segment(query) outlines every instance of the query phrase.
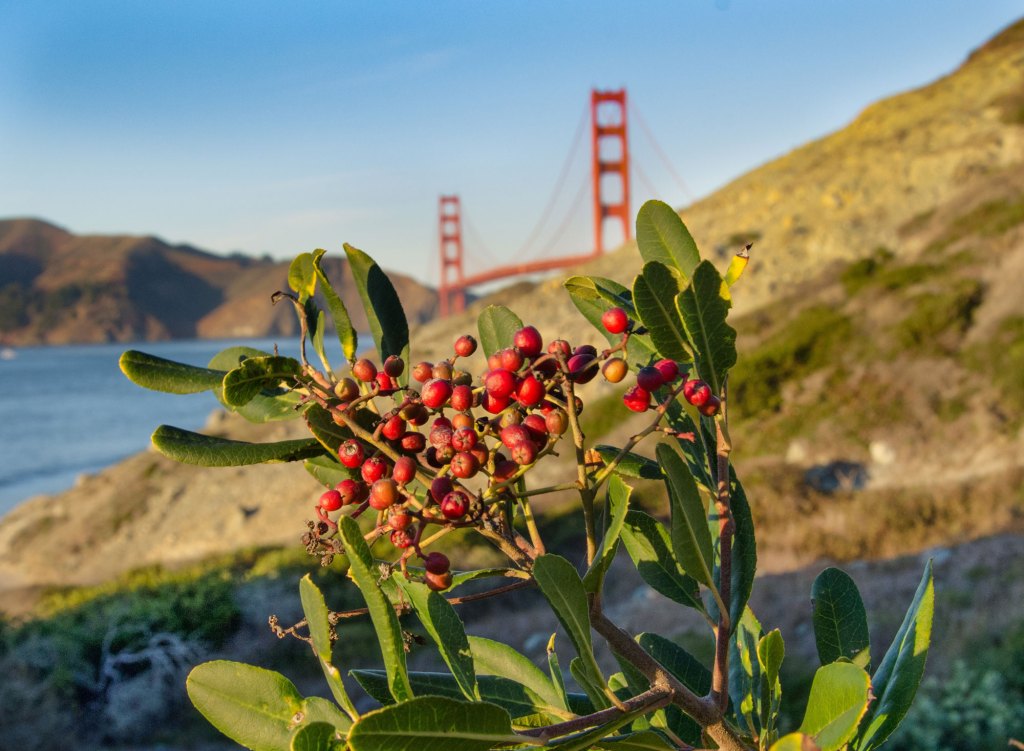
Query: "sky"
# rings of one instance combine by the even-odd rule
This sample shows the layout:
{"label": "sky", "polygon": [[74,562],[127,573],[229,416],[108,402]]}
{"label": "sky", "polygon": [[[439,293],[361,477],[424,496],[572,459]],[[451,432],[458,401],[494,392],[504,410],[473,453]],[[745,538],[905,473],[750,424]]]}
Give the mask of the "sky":
{"label": "sky", "polygon": [[238,251],[284,258],[319,247],[340,254],[343,241],[363,248],[385,267],[436,281],[438,195],[461,196],[470,270],[543,252],[580,253],[591,248],[586,109],[591,89],[628,89],[634,211],[651,196],[681,207],[752,168],[846,124],[867,104],[952,72],[971,50],[1024,13],[1019,0],[695,0],[608,2],[441,0],[409,2],[144,0],[0,0],[0,217],[34,216],[79,233],[147,234],[221,253]]}

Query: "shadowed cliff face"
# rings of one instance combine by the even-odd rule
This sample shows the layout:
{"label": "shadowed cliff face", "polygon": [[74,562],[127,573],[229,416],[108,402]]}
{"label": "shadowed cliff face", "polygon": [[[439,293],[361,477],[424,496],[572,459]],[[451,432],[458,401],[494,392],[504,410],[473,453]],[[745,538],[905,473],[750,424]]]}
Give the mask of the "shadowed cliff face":
{"label": "shadowed cliff face", "polygon": [[[237,338],[289,335],[298,331],[292,309],[270,304],[271,293],[287,287],[288,263],[235,255],[226,258],[186,246],[172,246],[154,237],[108,236],[78,236],[34,218],[0,221],[0,344],[16,345],[145,340],[176,338]],[[411,323],[421,323],[436,314],[436,292],[401,274],[392,277]],[[353,323],[363,331],[367,326],[347,265],[339,253],[325,260],[324,269],[353,314]]]}

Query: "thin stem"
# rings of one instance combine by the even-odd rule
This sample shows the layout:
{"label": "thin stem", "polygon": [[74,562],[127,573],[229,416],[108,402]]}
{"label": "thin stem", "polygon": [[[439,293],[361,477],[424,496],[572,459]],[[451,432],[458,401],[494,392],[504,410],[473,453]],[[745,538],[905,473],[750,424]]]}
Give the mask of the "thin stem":
{"label": "thin stem", "polygon": [[520,735],[540,738],[546,741],[575,732],[614,721],[626,713],[645,709],[653,711],[671,703],[674,694],[670,688],[661,687],[650,689],[621,703],[621,707],[612,707],[570,720],[552,725],[520,731]]}
{"label": "thin stem", "polygon": [[519,502],[522,509],[526,525],[537,556],[543,555],[546,550],[530,504],[524,493],[519,498]]}
{"label": "thin stem", "polygon": [[[591,486],[587,468],[585,445],[585,436],[580,425],[573,383],[567,376],[564,381],[566,393],[566,404],[576,457],[578,488],[584,515],[588,567],[593,564],[597,551],[597,539],[594,506],[595,490]],[[558,358],[560,366],[565,369],[564,356],[559,353]]]}
{"label": "thin stem", "polygon": [[724,712],[728,702],[728,644],[732,627],[728,605],[731,600],[732,546],[735,524],[731,508],[729,460],[731,449],[727,428],[726,401],[723,397],[721,411],[715,420],[716,430],[717,491],[715,502],[719,523],[720,558],[718,595],[719,619],[716,631],[716,647],[712,681],[711,697]]}

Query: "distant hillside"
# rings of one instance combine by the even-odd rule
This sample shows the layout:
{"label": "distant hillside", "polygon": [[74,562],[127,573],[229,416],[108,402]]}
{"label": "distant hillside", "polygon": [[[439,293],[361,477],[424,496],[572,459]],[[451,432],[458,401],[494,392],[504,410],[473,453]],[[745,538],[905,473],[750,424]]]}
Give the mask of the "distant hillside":
{"label": "distant hillside", "polygon": [[[33,219],[0,220],[0,343],[14,345],[146,340],[180,338],[233,338],[290,335],[298,331],[294,311],[287,306],[271,306],[270,295],[277,289],[287,289],[287,263],[239,255],[219,256],[184,245],[172,246],[155,237],[123,236],[78,236],[51,224]],[[392,279],[412,322],[424,322],[436,313],[437,293],[408,277],[392,273]],[[356,327],[367,328],[346,263],[333,254],[325,260],[325,269],[352,311]]]}

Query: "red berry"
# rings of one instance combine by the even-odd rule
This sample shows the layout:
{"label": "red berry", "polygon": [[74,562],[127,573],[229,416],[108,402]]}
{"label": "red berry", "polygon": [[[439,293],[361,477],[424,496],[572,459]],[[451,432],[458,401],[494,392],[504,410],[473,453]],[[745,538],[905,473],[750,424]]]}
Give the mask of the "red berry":
{"label": "red berry", "polygon": [[464,517],[468,511],[470,503],[470,497],[465,491],[459,490],[453,490],[445,496],[440,505],[441,513],[448,519],[453,521],[458,520]]}
{"label": "red berry", "polygon": [[412,370],[412,376],[418,383],[424,383],[432,377],[433,364],[425,361],[423,361],[415,365]]}
{"label": "red berry", "polygon": [[504,445],[510,449],[523,442],[530,441],[530,434],[528,430],[521,425],[510,425],[500,430],[500,439]]}
{"label": "red berry", "polygon": [[383,396],[386,396],[392,394],[398,389],[398,385],[394,378],[391,377],[386,373],[382,371],[377,374],[376,379],[378,386],[378,393]]}
{"label": "red berry", "polygon": [[410,547],[414,541],[414,537],[407,529],[394,529],[390,535],[390,541],[397,549],[405,549]]}
{"label": "red berry", "polygon": [[368,383],[374,381],[377,376],[377,369],[373,362],[363,357],[352,366],[352,373],[354,377],[361,381]]}
{"label": "red berry", "polygon": [[362,478],[366,483],[370,484],[374,483],[382,478],[388,473],[389,467],[387,462],[383,457],[375,456],[368,459],[362,464],[361,471]]}
{"label": "red berry", "polygon": [[532,440],[526,440],[511,447],[510,452],[511,460],[519,465],[528,465],[533,464],[536,459],[537,453],[537,446]]}
{"label": "red berry", "polygon": [[350,505],[360,503],[365,500],[368,496],[369,489],[365,483],[359,480],[351,479],[345,479],[337,484],[336,489],[340,494],[343,505]]}
{"label": "red berry", "polygon": [[567,413],[563,410],[559,408],[555,408],[545,415],[545,422],[548,432],[553,435],[560,435],[564,434],[568,427],[569,422]]}
{"label": "red berry", "polygon": [[508,370],[514,373],[522,367],[524,360],[522,352],[516,348],[508,348],[502,350],[497,353],[500,368]]}
{"label": "red berry", "polygon": [[501,362],[500,352],[495,352],[490,355],[487,362],[489,370],[494,370],[502,368]]}
{"label": "red berry", "polygon": [[450,570],[450,562],[447,556],[439,552],[430,552],[424,559],[424,567],[426,571],[432,574],[438,575],[446,573]]}
{"label": "red berry", "polygon": [[477,444],[478,438],[476,431],[471,428],[464,427],[456,430],[452,435],[451,444],[458,451],[469,451]]}
{"label": "red berry", "polygon": [[450,464],[452,476],[462,479],[468,479],[476,475],[479,469],[479,464],[475,456],[467,451],[457,452],[452,458]]}
{"label": "red berry", "polygon": [[388,523],[392,530],[405,530],[410,526],[413,520],[412,516],[402,511],[395,512],[393,508]]}
{"label": "red berry", "polygon": [[639,386],[634,386],[625,393],[623,397],[624,403],[628,409],[637,412],[643,412],[648,410],[650,406],[650,393],[646,390]]}
{"label": "red berry", "polygon": [[342,497],[338,490],[332,489],[325,492],[319,497],[319,506],[325,511],[334,511],[342,507],[344,504]]}
{"label": "red berry", "polygon": [[609,333],[616,334],[624,332],[628,326],[629,320],[625,311],[619,307],[614,307],[604,312],[601,319],[604,327]]}
{"label": "red berry", "polygon": [[698,406],[698,411],[703,415],[711,417],[717,414],[720,408],[720,399],[713,394],[708,396],[707,400],[702,405]]}
{"label": "red berry", "polygon": [[685,382],[683,393],[688,402],[695,406],[700,407],[712,396],[710,388],[704,380],[696,379]]}
{"label": "red berry", "polygon": [[652,366],[648,366],[640,369],[637,374],[637,385],[649,392],[654,392],[663,385],[664,380],[660,370]]}
{"label": "red berry", "polygon": [[432,378],[450,381],[453,375],[453,368],[450,362],[445,361],[441,361],[434,366],[432,372]]}
{"label": "red berry", "polygon": [[444,418],[440,418],[434,422],[429,435],[429,439],[432,446],[437,449],[441,449],[450,446],[454,432],[450,421]]}
{"label": "red berry", "polygon": [[430,414],[428,409],[420,403],[414,403],[406,405],[400,412],[400,415],[410,424],[416,426],[425,424],[429,418]]}
{"label": "red berry", "polygon": [[548,353],[554,355],[560,354],[564,357],[567,358],[571,356],[571,346],[568,341],[561,339],[557,339],[550,342],[547,349]]}
{"label": "red berry", "polygon": [[545,393],[545,387],[537,378],[532,375],[528,375],[519,383],[516,392],[516,399],[523,405],[527,407],[532,407],[538,405],[544,399]]}
{"label": "red berry", "polygon": [[429,381],[423,385],[420,396],[424,405],[431,409],[438,409],[444,406],[449,399],[452,393],[452,387],[449,381],[435,378]]}
{"label": "red berry", "polygon": [[598,353],[597,349],[593,345],[585,344],[584,345],[580,345],[573,351],[573,355],[589,354],[596,357]]}
{"label": "red berry", "polygon": [[401,495],[394,480],[385,477],[374,482],[370,490],[369,505],[376,510],[385,510],[393,505],[400,499]]}
{"label": "red berry", "polygon": [[452,425],[455,430],[463,428],[474,428],[474,418],[469,414],[459,412],[453,415],[451,419]]}
{"label": "red berry", "polygon": [[358,397],[359,393],[359,389],[358,385],[352,378],[344,377],[334,386],[334,393],[342,402],[346,403],[351,401]]}
{"label": "red berry", "polygon": [[485,378],[485,387],[488,394],[498,398],[505,398],[510,397],[515,388],[515,377],[512,372],[506,369],[500,368],[488,373]]}
{"label": "red berry", "polygon": [[399,415],[395,415],[384,421],[381,432],[388,440],[398,440],[403,436],[406,431],[406,423]]}
{"label": "red berry", "polygon": [[669,384],[675,382],[679,375],[679,367],[676,361],[669,359],[661,359],[652,366],[658,369],[662,376],[664,384]]}
{"label": "red berry", "polygon": [[513,340],[514,344],[522,353],[526,357],[536,357],[543,351],[543,340],[538,330],[532,326],[526,326],[515,333]]}
{"label": "red berry", "polygon": [[425,448],[426,440],[422,434],[414,431],[409,431],[402,436],[400,445],[402,450],[411,453],[419,453]]}
{"label": "red berry", "polygon": [[425,573],[425,582],[429,589],[439,592],[446,590],[451,587],[453,579],[450,571],[442,574],[434,574],[429,571]]}
{"label": "red berry", "polygon": [[487,447],[482,443],[477,443],[469,452],[476,458],[479,466],[481,467],[485,466],[489,458],[489,453]]}
{"label": "red berry", "polygon": [[450,404],[451,408],[460,412],[471,409],[473,405],[474,397],[471,386],[466,385],[459,385],[454,387],[450,399]]}
{"label": "red berry", "polygon": [[492,479],[497,482],[503,482],[508,480],[517,473],[519,469],[519,465],[510,460],[496,461],[494,471],[492,474]]}
{"label": "red berry", "polygon": [[569,379],[577,383],[584,384],[592,380],[597,374],[599,370],[598,363],[595,355],[586,352],[573,355],[567,363]]}
{"label": "red berry", "polygon": [[523,421],[522,425],[526,428],[529,433],[530,437],[533,441],[542,445],[547,442],[548,432],[545,417],[539,414],[529,414]]}
{"label": "red berry", "polygon": [[395,355],[390,355],[385,361],[383,367],[384,372],[392,378],[396,378],[400,376],[404,370],[405,366],[404,360],[400,357]]}
{"label": "red berry", "polygon": [[497,414],[503,411],[509,406],[510,400],[509,396],[497,396],[485,391],[481,401],[481,406],[488,412],[492,414]]}
{"label": "red berry", "polygon": [[612,383],[617,383],[623,380],[628,371],[628,365],[622,358],[612,358],[607,360],[602,368],[602,372],[605,379]]}
{"label": "red berry", "polygon": [[438,477],[433,480],[430,487],[430,496],[439,504],[447,495],[453,491],[454,487],[452,481],[447,477]]}
{"label": "red berry", "polygon": [[477,348],[477,340],[472,336],[467,334],[459,337],[456,341],[454,347],[455,354],[461,357],[469,357],[474,354]]}
{"label": "red berry", "polygon": [[417,465],[415,460],[407,456],[403,456],[397,460],[392,471],[392,479],[400,485],[404,485],[412,481],[415,477]]}
{"label": "red berry", "polygon": [[339,461],[346,467],[352,469],[359,467],[363,462],[365,458],[365,453],[361,444],[354,439],[348,439],[341,443],[338,450]]}

